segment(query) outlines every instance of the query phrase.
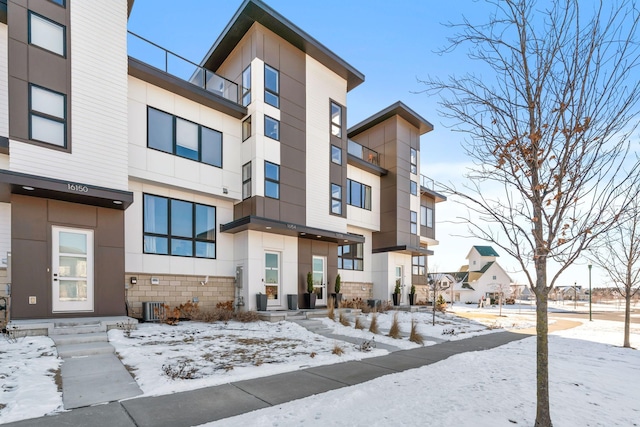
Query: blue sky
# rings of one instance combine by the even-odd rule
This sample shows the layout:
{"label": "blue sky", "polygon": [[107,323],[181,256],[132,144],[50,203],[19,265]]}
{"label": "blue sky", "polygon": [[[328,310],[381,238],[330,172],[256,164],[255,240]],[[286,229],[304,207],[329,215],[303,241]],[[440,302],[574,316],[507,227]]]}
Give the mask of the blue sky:
{"label": "blue sky", "polygon": [[[424,88],[416,79],[426,79],[430,76],[444,78],[449,75],[478,70],[476,65],[466,59],[466,51],[460,50],[442,56],[436,53],[453,33],[444,23],[461,21],[462,14],[473,21],[483,22],[491,10],[482,2],[466,0],[452,2],[425,0],[266,0],[267,4],[364,74],[366,81],[348,94],[347,111],[348,126],[353,125],[399,100],[433,123],[436,129],[421,138],[421,172],[437,181],[463,184],[465,168],[470,162],[463,151],[464,135],[450,131],[438,114],[437,99],[417,92]],[[240,6],[241,0],[136,0],[128,22],[129,30],[195,62],[200,61]],[[438,246],[434,247],[435,255],[428,260],[441,271],[456,270],[466,262],[465,257],[472,245],[487,243],[477,239],[461,237],[469,234],[465,226],[447,222],[465,209],[451,202],[439,204],[436,213]],[[588,285],[588,269],[584,264],[572,267],[561,277],[559,285]],[[516,281],[524,283],[525,279],[516,262],[503,253],[499,262]],[[593,285],[600,284],[602,279],[594,267]]]}

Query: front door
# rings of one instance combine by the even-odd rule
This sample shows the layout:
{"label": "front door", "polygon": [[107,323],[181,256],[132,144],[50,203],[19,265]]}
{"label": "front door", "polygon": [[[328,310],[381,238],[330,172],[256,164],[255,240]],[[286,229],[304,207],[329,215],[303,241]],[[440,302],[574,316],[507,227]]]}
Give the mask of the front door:
{"label": "front door", "polygon": [[52,312],[90,312],[94,310],[94,265],[93,230],[80,229],[52,226]]}
{"label": "front door", "polygon": [[313,280],[314,292],[316,295],[316,305],[326,305],[327,301],[327,290],[326,283],[327,285],[326,272],[326,257],[318,256],[313,256],[313,273]]}
{"label": "front door", "polygon": [[265,290],[267,297],[267,302],[268,306],[279,306],[281,302],[280,294],[281,296],[280,287],[281,280],[280,269],[280,253],[276,252],[265,252]]}
{"label": "front door", "polygon": [[399,265],[395,267],[395,283],[399,285],[400,285],[400,295],[398,298],[398,302],[401,303],[402,301],[403,290],[404,286],[403,279],[403,265]]}

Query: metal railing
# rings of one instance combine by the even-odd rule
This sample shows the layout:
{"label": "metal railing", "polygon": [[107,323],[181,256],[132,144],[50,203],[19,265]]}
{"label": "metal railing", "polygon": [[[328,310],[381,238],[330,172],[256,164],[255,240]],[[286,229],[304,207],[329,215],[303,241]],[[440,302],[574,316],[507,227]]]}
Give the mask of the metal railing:
{"label": "metal railing", "polygon": [[355,141],[348,140],[348,145],[347,152],[352,155],[365,161],[373,164],[379,166],[380,164],[380,157],[379,153],[373,150],[363,146]]}
{"label": "metal railing", "polygon": [[421,174],[420,177],[420,183],[421,187],[423,187],[433,191],[435,191],[434,189],[435,185],[435,181],[432,179],[426,176]]}
{"label": "metal railing", "polygon": [[210,92],[223,97],[233,102],[238,103],[239,95],[239,85],[200,66],[134,33],[128,31],[128,54],[133,57],[147,64],[167,73],[193,84]]}

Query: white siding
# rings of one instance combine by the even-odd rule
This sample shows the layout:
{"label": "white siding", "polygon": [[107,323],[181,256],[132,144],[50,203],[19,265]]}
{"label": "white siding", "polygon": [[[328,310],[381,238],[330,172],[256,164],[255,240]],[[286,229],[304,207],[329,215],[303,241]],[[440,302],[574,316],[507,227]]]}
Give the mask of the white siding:
{"label": "white siding", "polygon": [[9,169],[9,156],[4,154],[0,154],[0,169]]}
{"label": "white siding", "polygon": [[[233,204],[228,201],[196,194],[186,191],[150,183],[143,183],[131,180],[128,188],[134,193],[134,202],[125,212],[125,271],[136,273],[217,276],[234,276],[235,270],[233,243],[233,235],[219,232],[219,224],[230,222],[233,218]],[[216,260],[206,259],[147,254],[143,254],[143,193],[173,198],[207,205],[216,207]]]}
{"label": "white siding", "polygon": [[[380,231],[380,177],[348,164],[348,170],[347,174],[348,178],[371,187],[371,210],[361,208],[347,205],[347,218],[349,226],[353,226],[375,231]],[[343,195],[346,199],[347,191],[345,188]]]}
{"label": "white siding", "polygon": [[405,286],[402,290],[402,298],[401,300],[404,305],[407,301],[406,296],[409,292],[411,284],[411,256],[407,254],[393,252],[372,254],[373,264],[373,298],[380,299],[384,301],[391,300],[395,285],[395,267],[401,265],[403,268],[403,279],[402,281]]}
{"label": "white siding", "polygon": [[11,169],[15,171],[123,190],[127,188],[127,50],[126,38],[127,18],[127,0],[104,2],[74,2],[70,10],[72,43],[69,47],[71,64],[71,154],[11,140]]}
{"label": "white siding", "polygon": [[10,203],[0,203],[0,267],[6,267],[5,259],[7,258],[7,252],[11,252],[11,207]]}
{"label": "white siding", "polygon": [[0,136],[8,137],[9,133],[8,132],[8,29],[7,25],[0,23]]}
{"label": "white siding", "polygon": [[[241,167],[242,163],[241,152],[241,121],[217,111],[132,77],[129,77],[129,105],[128,109],[129,131],[129,174],[132,178],[160,183],[203,193],[237,200],[241,200]],[[223,169],[170,154],[147,148],[147,105],[223,133]],[[223,191],[224,187],[229,191],[226,195]]]}
{"label": "white siding", "polygon": [[346,231],[346,219],[329,214],[330,208],[330,154],[329,103],[331,99],[346,106],[346,80],[329,70],[307,54],[306,59],[306,108],[307,139],[306,144],[306,217],[308,226],[342,232]]}
{"label": "white siding", "polygon": [[373,264],[374,266],[372,251],[372,234],[371,230],[349,226],[347,232],[364,236],[365,240],[363,247],[363,254],[364,258],[363,260],[364,270],[362,271],[338,269],[338,272],[341,276],[341,280],[344,282],[361,282],[366,283],[373,282]]}

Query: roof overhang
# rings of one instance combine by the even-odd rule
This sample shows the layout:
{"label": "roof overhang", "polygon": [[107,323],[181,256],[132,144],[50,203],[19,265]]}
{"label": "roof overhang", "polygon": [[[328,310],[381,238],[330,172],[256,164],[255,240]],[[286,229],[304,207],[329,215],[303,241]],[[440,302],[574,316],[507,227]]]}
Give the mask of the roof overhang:
{"label": "roof overhang", "polygon": [[200,65],[215,72],[222,64],[255,22],[259,23],[291,44],[320,62],[347,81],[347,92],[364,82],[364,75],[301,29],[266,4],[259,0],[245,0],[205,56]]}
{"label": "roof overhang", "polygon": [[128,191],[110,189],[72,181],[67,181],[19,173],[0,169],[0,202],[10,202],[12,193],[34,197],[46,198],[113,209],[124,210],[133,202],[133,193]]}
{"label": "roof overhang", "polygon": [[447,200],[447,197],[435,191],[421,185],[420,189],[422,194],[423,194],[434,199],[436,203],[439,203]]}
{"label": "roof overhang", "polygon": [[368,172],[378,176],[384,176],[388,174],[388,170],[372,163],[359,158],[352,154],[348,153],[347,158],[347,162],[348,164]]}
{"label": "roof overhang", "polygon": [[433,130],[433,125],[417,113],[400,101],[399,101],[373,115],[348,129],[348,137],[351,138],[385,121],[394,116],[398,115],[418,129],[419,129],[419,134],[422,135]]}
{"label": "roof overhang", "polygon": [[220,231],[233,234],[244,231],[250,230],[288,236],[304,238],[320,241],[326,241],[339,244],[343,244],[364,243],[365,239],[363,236],[349,233],[343,233],[322,229],[260,217],[254,216],[247,216],[228,223],[220,225]]}
{"label": "roof overhang", "polygon": [[406,245],[399,245],[397,246],[381,248],[372,249],[372,253],[376,253],[397,252],[407,254],[409,254],[413,256],[418,255],[428,255],[426,256],[434,255],[434,252],[426,248],[422,247],[417,247]]}

